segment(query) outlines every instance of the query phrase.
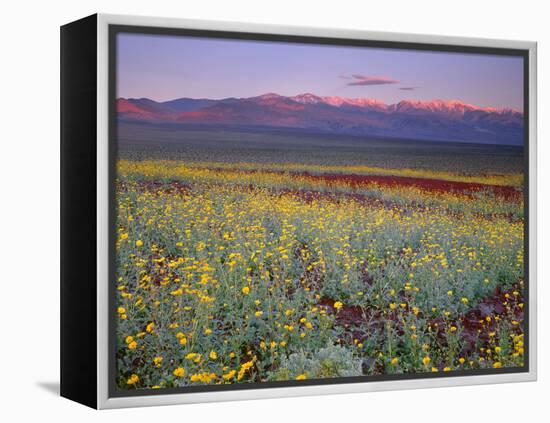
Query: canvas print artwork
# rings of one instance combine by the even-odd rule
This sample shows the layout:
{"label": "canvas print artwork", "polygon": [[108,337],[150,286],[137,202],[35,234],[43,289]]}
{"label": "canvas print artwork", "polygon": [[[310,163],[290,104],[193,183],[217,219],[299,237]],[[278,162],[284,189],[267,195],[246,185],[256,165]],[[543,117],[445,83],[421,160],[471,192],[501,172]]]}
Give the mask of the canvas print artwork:
{"label": "canvas print artwork", "polygon": [[521,56],[206,37],[185,35],[120,32],[116,35],[116,174],[114,178],[115,243],[114,288],[114,383],[118,391],[178,388],[299,385],[327,381],[341,382],[514,371],[525,366],[525,192],[524,64]]}

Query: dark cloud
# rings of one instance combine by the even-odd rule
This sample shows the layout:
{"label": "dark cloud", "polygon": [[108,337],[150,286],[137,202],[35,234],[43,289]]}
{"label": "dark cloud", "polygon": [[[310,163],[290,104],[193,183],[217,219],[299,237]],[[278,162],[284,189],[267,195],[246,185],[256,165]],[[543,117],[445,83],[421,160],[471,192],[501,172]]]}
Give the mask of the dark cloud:
{"label": "dark cloud", "polygon": [[350,76],[341,75],[340,77],[346,79],[353,79],[353,81],[347,83],[346,85],[351,86],[368,86],[381,85],[394,84],[399,83],[399,81],[392,79],[388,77],[380,76],[371,76],[358,74],[354,74]]}
{"label": "dark cloud", "polygon": [[420,87],[411,86],[413,87],[401,87],[397,88],[400,90],[409,91],[417,90],[416,89]]}

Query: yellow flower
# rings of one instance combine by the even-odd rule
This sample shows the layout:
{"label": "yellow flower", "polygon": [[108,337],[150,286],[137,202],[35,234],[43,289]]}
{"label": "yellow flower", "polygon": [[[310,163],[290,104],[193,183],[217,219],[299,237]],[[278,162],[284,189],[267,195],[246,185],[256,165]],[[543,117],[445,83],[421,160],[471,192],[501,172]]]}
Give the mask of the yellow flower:
{"label": "yellow flower", "polygon": [[173,371],[173,375],[177,377],[183,377],[185,374],[185,369],[182,367],[178,367]]}
{"label": "yellow flower", "polygon": [[248,286],[244,286],[242,289],[242,293],[246,295],[248,295],[250,291],[250,288]]}
{"label": "yellow flower", "polygon": [[146,332],[151,333],[153,330],[154,326],[154,322],[149,323],[146,327]]}
{"label": "yellow flower", "polygon": [[502,349],[500,346],[496,346],[494,350],[495,350],[496,353],[500,353]]}
{"label": "yellow flower", "polygon": [[460,356],[459,361],[462,365],[465,361],[465,358],[461,357]]}
{"label": "yellow flower", "polygon": [[133,349],[137,348],[137,342],[135,341],[133,341],[128,344],[128,348],[133,350]]}
{"label": "yellow flower", "polygon": [[468,304],[468,299],[466,297],[462,297],[461,300],[461,302],[465,303],[463,304]]}
{"label": "yellow flower", "polygon": [[295,380],[303,380],[307,379],[307,378],[306,374],[301,374],[297,376],[296,376]]}
{"label": "yellow flower", "polygon": [[162,363],[163,358],[162,356],[158,356],[154,358],[153,361],[155,365],[155,366],[160,367],[161,361]]}
{"label": "yellow flower", "polygon": [[334,308],[339,311],[343,306],[343,303],[339,301],[336,301],[334,304]]}
{"label": "yellow flower", "polygon": [[452,369],[449,367],[444,367],[443,371],[446,372],[450,371]]}
{"label": "yellow flower", "polygon": [[454,295],[453,294],[453,292],[454,291],[451,290],[447,291],[447,295],[450,296]]}
{"label": "yellow flower", "polygon": [[127,310],[123,307],[118,307],[117,312],[120,314],[124,314],[126,311]]}
{"label": "yellow flower", "polygon": [[212,350],[209,354],[209,358],[213,360],[216,360],[217,358],[218,357],[216,352]]}
{"label": "yellow flower", "polygon": [[143,241],[139,240],[137,240],[135,244],[138,248],[139,247],[143,246]]}
{"label": "yellow flower", "polygon": [[130,335],[125,338],[125,342],[128,344],[134,341],[134,337]]}
{"label": "yellow flower", "polygon": [[135,374],[132,374],[129,379],[128,377],[127,383],[128,385],[132,385],[136,384],[139,380],[139,376]]}
{"label": "yellow flower", "polygon": [[494,362],[493,364],[493,368],[500,368],[502,367],[502,363],[500,362]]}
{"label": "yellow flower", "polygon": [[237,379],[240,381],[244,376],[247,370],[251,368],[254,365],[254,361],[249,361],[242,364],[237,376]]}
{"label": "yellow flower", "polygon": [[192,382],[197,382],[199,381],[204,383],[208,383],[217,376],[213,373],[203,372],[201,373],[193,374],[190,378]]}
{"label": "yellow flower", "polygon": [[263,315],[263,311],[256,311],[255,314],[256,317],[259,317]]}
{"label": "yellow flower", "polygon": [[391,360],[391,364],[394,365],[396,365],[398,363],[399,359],[396,357],[395,357]]}
{"label": "yellow flower", "polygon": [[428,365],[431,361],[430,357],[429,356],[425,356],[422,360],[422,361],[424,365]]}
{"label": "yellow flower", "polygon": [[222,375],[222,377],[224,380],[228,380],[233,378],[235,376],[236,372],[236,370],[232,370],[227,373]]}
{"label": "yellow flower", "polygon": [[389,306],[390,309],[393,310],[396,308],[396,304],[394,303],[390,303]]}

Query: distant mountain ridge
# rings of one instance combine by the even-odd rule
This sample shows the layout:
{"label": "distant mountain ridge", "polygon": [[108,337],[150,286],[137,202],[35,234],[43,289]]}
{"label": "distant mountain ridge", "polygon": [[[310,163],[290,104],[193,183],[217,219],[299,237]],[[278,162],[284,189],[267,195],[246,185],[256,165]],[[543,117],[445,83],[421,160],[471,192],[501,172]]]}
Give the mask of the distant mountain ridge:
{"label": "distant mountain ridge", "polygon": [[319,96],[309,93],[292,96],[284,96],[273,93],[269,93],[248,98],[228,98],[219,100],[184,98],[161,102],[145,98],[137,99],[118,98],[117,111],[120,120],[159,122],[175,122],[201,124],[262,126],[295,128],[343,134],[432,140],[514,145],[523,145],[523,112],[512,109],[483,108],[457,100],[442,100],[422,101],[404,100],[394,104],[387,104],[371,98],[349,98],[334,96]]}

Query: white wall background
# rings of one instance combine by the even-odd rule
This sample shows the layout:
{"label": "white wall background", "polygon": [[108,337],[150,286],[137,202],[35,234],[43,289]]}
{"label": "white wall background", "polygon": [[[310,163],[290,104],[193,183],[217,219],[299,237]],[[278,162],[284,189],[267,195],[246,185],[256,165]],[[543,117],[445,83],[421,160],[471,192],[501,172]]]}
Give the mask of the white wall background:
{"label": "white wall background", "polygon": [[[0,223],[0,287],[0,419],[4,421],[48,421],[58,419],[79,421],[154,422],[182,421],[339,422],[355,421],[462,422],[469,420],[478,422],[543,421],[543,410],[549,410],[550,374],[548,360],[548,285],[550,247],[545,236],[550,234],[546,213],[550,213],[544,185],[550,184],[549,170],[543,166],[548,158],[549,60],[550,31],[545,1],[469,0],[452,1],[430,0],[389,0],[376,2],[344,0],[219,0],[184,1],[150,0],[12,1],[2,5],[1,42],[1,84]],[[226,20],[400,32],[531,40],[539,41],[539,305],[539,382],[531,383],[302,398],[95,412],[57,396],[59,334],[59,25],[96,12],[131,14],[216,20]]]}

